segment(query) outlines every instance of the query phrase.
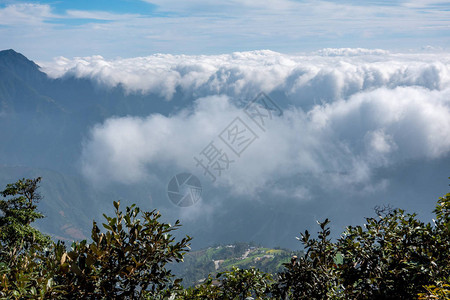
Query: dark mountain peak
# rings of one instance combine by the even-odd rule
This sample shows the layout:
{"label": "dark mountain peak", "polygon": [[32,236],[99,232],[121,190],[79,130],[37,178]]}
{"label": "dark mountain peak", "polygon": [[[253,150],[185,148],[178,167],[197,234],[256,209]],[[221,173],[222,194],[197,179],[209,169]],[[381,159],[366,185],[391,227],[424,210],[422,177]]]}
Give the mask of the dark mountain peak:
{"label": "dark mountain peak", "polygon": [[21,54],[12,49],[9,49],[5,50],[1,50],[0,52],[0,56],[5,55],[21,55]]}
{"label": "dark mountain peak", "polygon": [[16,77],[28,80],[40,80],[46,75],[39,70],[40,67],[20,53],[17,52],[12,49],[0,51],[0,73],[7,74],[10,76],[12,75]]}
{"label": "dark mountain peak", "polygon": [[21,54],[12,49],[9,49],[5,50],[1,50],[0,53],[0,57],[6,55],[21,55]]}
{"label": "dark mountain peak", "polygon": [[12,49],[8,49],[6,50],[2,50],[0,51],[0,55],[13,54],[13,55],[18,54],[20,54]]}
{"label": "dark mountain peak", "polygon": [[0,60],[2,61],[7,60],[19,62],[21,61],[24,62],[34,64],[33,62],[29,60],[22,54],[12,49],[9,49],[5,50],[1,50],[0,53]]}
{"label": "dark mountain peak", "polygon": [[20,53],[17,52],[12,49],[0,51],[0,68],[4,69],[18,75],[24,72],[36,71],[39,72],[39,66],[30,60]]}

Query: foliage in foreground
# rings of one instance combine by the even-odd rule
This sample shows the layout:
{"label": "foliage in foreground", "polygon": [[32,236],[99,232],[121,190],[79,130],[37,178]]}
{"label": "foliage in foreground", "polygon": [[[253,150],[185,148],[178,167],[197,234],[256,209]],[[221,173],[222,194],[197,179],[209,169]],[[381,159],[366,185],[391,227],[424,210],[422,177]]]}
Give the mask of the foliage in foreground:
{"label": "foliage in foreground", "polygon": [[306,256],[296,260],[286,266],[287,270],[280,274],[275,290],[279,296],[300,299],[328,299],[332,298],[353,299],[415,299],[420,293],[424,298],[437,288],[445,291],[445,284],[450,282],[450,193],[439,200],[435,210],[436,216],[435,225],[426,224],[416,219],[416,214],[407,214],[401,209],[385,209],[377,210],[377,218],[367,218],[364,226],[349,226],[337,242],[333,243],[327,238],[330,233],[327,220],[319,224],[321,229],[317,240],[311,238],[307,231],[300,237],[307,250]]}
{"label": "foliage in foreground", "polygon": [[[120,211],[119,202],[114,202],[115,212],[114,217],[105,216],[106,221],[103,225],[106,231],[102,233],[96,222],[93,223],[91,242],[84,241],[72,243],[70,251],[61,241],[50,245],[45,236],[28,228],[31,222],[42,216],[35,211],[34,198],[28,196],[33,195],[38,199],[36,191],[39,180],[22,180],[13,185],[9,185],[2,195],[13,197],[0,201],[0,206],[5,213],[0,217],[1,247],[2,259],[0,265],[0,296],[5,298],[80,299],[109,299],[122,298],[135,299],[147,297],[158,298],[170,293],[170,289],[177,286],[181,280],[174,280],[170,271],[164,266],[171,261],[180,262],[188,249],[191,238],[187,236],[177,243],[172,233],[180,226],[178,220],[173,226],[159,221],[159,211],[143,212],[133,205],[126,208],[125,212]],[[14,214],[8,212],[13,210]]]}
{"label": "foliage in foreground", "polygon": [[386,208],[376,209],[376,217],[366,219],[364,226],[349,226],[336,243],[330,240],[329,219],[319,223],[320,230],[316,239],[306,230],[299,239],[307,252],[303,257],[292,257],[291,262],[285,264],[283,271],[273,276],[253,268],[247,269],[236,268],[210,277],[203,283],[185,290],[166,267],[169,262],[180,262],[188,249],[191,238],[187,236],[176,243],[172,232],[180,226],[178,220],[174,226],[158,221],[161,216],[157,211],[143,212],[133,205],[121,211],[119,202],[114,202],[115,213],[113,217],[105,216],[104,232],[93,222],[91,242],[84,241],[72,243],[70,250],[61,242],[52,243],[50,239],[31,226],[31,222],[43,217],[37,210],[36,202],[40,197],[37,191],[39,179],[24,179],[9,185],[0,193],[4,198],[0,203],[0,297],[10,299],[38,298],[43,299],[116,299],[245,299],[249,297],[256,299],[450,299],[450,193],[439,199],[435,208],[436,219],[433,224],[420,222],[414,214],[407,214],[404,210]]}

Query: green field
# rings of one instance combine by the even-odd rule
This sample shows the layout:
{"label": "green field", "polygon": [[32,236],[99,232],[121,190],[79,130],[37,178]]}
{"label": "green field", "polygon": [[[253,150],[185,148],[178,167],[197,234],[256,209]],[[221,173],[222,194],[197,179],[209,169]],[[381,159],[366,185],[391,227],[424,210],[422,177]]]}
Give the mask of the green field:
{"label": "green field", "polygon": [[282,270],[283,264],[289,262],[293,255],[302,255],[302,253],[284,249],[274,249],[262,247],[247,243],[236,243],[234,244],[218,246],[191,252],[186,255],[183,263],[171,265],[173,272],[179,277],[183,278],[183,284],[185,287],[194,285],[211,274],[216,274],[228,270],[234,267],[245,269],[253,267],[265,272],[272,273],[276,273]]}

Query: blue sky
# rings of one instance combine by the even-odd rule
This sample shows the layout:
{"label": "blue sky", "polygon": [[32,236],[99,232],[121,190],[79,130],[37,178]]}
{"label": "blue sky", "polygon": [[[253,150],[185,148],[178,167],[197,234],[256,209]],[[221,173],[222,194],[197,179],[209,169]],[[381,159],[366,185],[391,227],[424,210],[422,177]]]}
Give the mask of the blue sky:
{"label": "blue sky", "polygon": [[265,1],[245,0],[225,0],[221,1],[201,0],[182,1],[176,0],[130,0],[27,1],[0,0],[0,49],[12,48],[35,60],[48,60],[60,55],[66,57],[100,55],[109,58],[142,56],[158,53],[185,54],[214,54],[263,49],[268,49],[284,53],[295,53],[313,51],[324,48],[359,47],[404,51],[415,50],[430,46],[440,49],[448,49],[450,42],[450,5],[449,1],[429,0],[382,1],[363,1],[269,0]]}

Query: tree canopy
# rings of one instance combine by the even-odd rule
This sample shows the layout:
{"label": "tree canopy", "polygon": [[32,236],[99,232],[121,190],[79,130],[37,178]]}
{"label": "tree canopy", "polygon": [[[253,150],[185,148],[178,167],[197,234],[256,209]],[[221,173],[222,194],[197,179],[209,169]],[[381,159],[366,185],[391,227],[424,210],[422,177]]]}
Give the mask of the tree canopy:
{"label": "tree canopy", "polygon": [[172,233],[181,226],[178,220],[172,225],[160,221],[161,214],[156,211],[144,212],[133,204],[121,211],[120,202],[113,202],[114,216],[104,215],[105,221],[100,228],[94,220],[92,227],[91,240],[74,242],[69,249],[62,241],[53,241],[31,225],[34,221],[43,217],[36,209],[40,196],[37,191],[40,178],[20,180],[7,186],[0,194],[4,199],[0,200],[0,297],[10,299],[49,299],[251,299],[323,299],[450,299],[450,193],[438,199],[434,212],[436,216],[432,223],[425,223],[419,220],[416,215],[388,207],[376,208],[374,217],[367,217],[363,226],[349,226],[335,242],[330,237],[330,220],[318,222],[319,230],[316,239],[307,231],[301,233],[299,239],[306,251],[304,256],[293,256],[290,262],[285,264],[283,271],[276,274],[269,274],[254,268],[244,269],[235,268],[209,277],[202,283],[190,288],[182,287],[182,278],[175,278],[167,266],[168,262],[181,262],[188,250],[191,237],[187,236],[178,241]]}

